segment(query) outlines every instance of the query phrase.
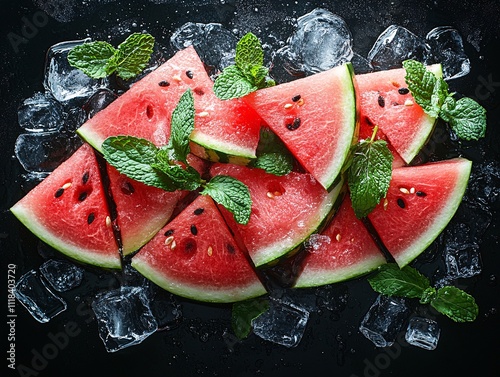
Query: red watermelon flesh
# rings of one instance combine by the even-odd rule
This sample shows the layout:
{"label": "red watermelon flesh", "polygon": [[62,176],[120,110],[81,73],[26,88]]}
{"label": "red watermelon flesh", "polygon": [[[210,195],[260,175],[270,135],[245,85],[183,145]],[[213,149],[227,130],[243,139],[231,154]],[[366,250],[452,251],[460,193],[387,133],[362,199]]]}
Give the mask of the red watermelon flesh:
{"label": "red watermelon flesh", "polygon": [[341,184],[329,193],[309,174],[304,174],[292,172],[284,176],[276,176],[268,173],[261,169],[245,167],[232,164],[219,164],[214,165],[210,172],[212,176],[221,175],[229,175],[243,182],[248,186],[252,201],[252,209],[250,219],[247,225],[237,224],[232,214],[222,207],[220,209],[229,225],[242,241],[256,266],[261,266],[291,252],[298,246],[312,233],[318,229],[334,208],[334,204],[340,192]]}
{"label": "red watermelon flesh", "polygon": [[[410,163],[428,139],[434,127],[435,119],[425,114],[423,110],[414,100],[405,83],[405,70],[402,68],[359,75],[355,76],[357,86],[361,126],[372,128],[375,124],[406,163]],[[427,68],[436,74],[441,76],[441,65],[435,65]]]}
{"label": "red watermelon flesh", "polygon": [[352,71],[349,63],[314,75],[272,87],[259,90],[243,98],[246,102],[256,110],[270,128],[275,132],[301,164],[323,187],[328,189],[337,177],[340,172],[354,137],[356,125],[356,108],[354,88],[352,78]]}
{"label": "red watermelon flesh", "polygon": [[468,181],[471,169],[471,162],[463,158],[456,158],[450,160],[394,169],[387,196],[368,216],[384,244],[400,266],[408,264],[429,246],[443,230],[452,218],[462,200]]}
{"label": "red watermelon flesh", "polygon": [[345,280],[370,272],[386,261],[361,221],[355,216],[350,199],[347,195],[329,226],[320,234],[311,235],[306,251],[307,255],[303,262],[301,271],[295,284],[296,288],[325,285]]}
{"label": "red watermelon flesh", "polygon": [[72,258],[82,262],[109,268],[121,268],[120,259],[112,228],[110,213],[108,209],[105,194],[102,188],[98,165],[92,148],[85,143],[68,159],[64,162],[37,186],[11,208],[15,216],[29,229],[43,241]]}
{"label": "red watermelon flesh", "polygon": [[[172,58],[137,82],[127,91],[107,107],[99,112],[76,131],[96,149],[101,150],[102,143],[108,136],[127,135],[148,139],[158,146],[165,145],[169,139],[171,114],[183,93],[189,88],[193,91],[195,103],[195,129],[192,135],[195,142],[214,149],[220,148],[224,154],[237,154],[247,157],[255,157],[255,152],[258,142],[261,120],[254,111],[240,100],[224,101],[217,99],[212,89],[213,83],[206,72],[202,63],[193,47],[189,47],[176,53]],[[193,148],[194,152],[200,148]]]}
{"label": "red watermelon flesh", "polygon": [[243,300],[264,294],[265,290],[254,271],[246,255],[237,245],[215,204],[210,197],[202,195],[197,198],[169,223],[148,243],[132,258],[132,266],[154,283],[175,294],[196,300],[212,302],[233,302]]}

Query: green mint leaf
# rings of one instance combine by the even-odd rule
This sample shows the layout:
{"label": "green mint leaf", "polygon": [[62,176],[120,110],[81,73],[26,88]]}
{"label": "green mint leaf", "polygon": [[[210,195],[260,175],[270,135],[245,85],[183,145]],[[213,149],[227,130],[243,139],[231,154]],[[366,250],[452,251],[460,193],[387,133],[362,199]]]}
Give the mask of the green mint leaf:
{"label": "green mint leaf", "polygon": [[253,167],[260,168],[271,174],[279,176],[288,174],[292,171],[294,162],[293,157],[284,144],[268,127],[261,127],[259,142],[256,152],[257,158],[250,163],[249,165]]}
{"label": "green mint leaf", "polygon": [[181,97],[177,105],[172,114],[171,121],[171,134],[169,142],[169,147],[171,147],[174,153],[175,158],[180,161],[185,162],[190,151],[189,144],[189,138],[194,128],[194,119],[195,113],[194,102],[194,98],[191,90],[189,88]]}
{"label": "green mint leaf", "polygon": [[477,140],[485,136],[486,128],[486,110],[473,99],[466,97],[460,99],[456,101],[451,97],[448,97],[441,108],[440,117],[449,123],[451,127],[458,137],[465,140]]}
{"label": "green mint leaf", "polygon": [[118,76],[126,80],[134,77],[144,70],[149,62],[153,49],[155,41],[154,37],[149,34],[135,33],[129,36],[126,40],[119,45],[116,53],[112,58],[109,66],[115,69]]}
{"label": "green mint leaf", "polygon": [[430,286],[429,280],[415,269],[409,266],[406,266],[400,269],[398,265],[394,263],[389,263],[381,266],[376,274],[368,278],[369,283],[375,291],[384,295],[412,298],[421,298],[426,290],[431,287]]}
{"label": "green mint leaf", "polygon": [[465,292],[453,286],[446,286],[437,290],[436,296],[430,302],[431,306],[441,313],[447,316],[456,322],[471,322],[475,320],[478,314],[479,309],[473,297]]}
{"label": "green mint leaf", "polygon": [[67,58],[70,65],[82,71],[91,78],[103,78],[108,75],[107,70],[109,60],[114,56],[116,50],[113,46],[106,42],[100,41],[96,41],[94,42],[86,43],[74,47],[69,53]]}
{"label": "green mint leaf", "polygon": [[431,105],[434,112],[430,115],[436,118],[439,114],[439,112],[444,102],[449,95],[448,89],[448,85],[444,79],[440,77],[437,77],[431,98]]}
{"label": "green mint leaf", "polygon": [[231,212],[238,223],[246,225],[250,219],[252,200],[247,186],[240,181],[229,176],[220,175],[212,178],[205,186],[201,194],[208,195],[212,197],[216,202],[222,205]]}
{"label": "green mint leaf", "polygon": [[423,304],[429,304],[435,296],[437,291],[436,290],[434,287],[427,287],[429,288],[425,289],[420,299],[420,303]]}
{"label": "green mint leaf", "polygon": [[439,107],[435,105],[442,101],[439,97],[442,87],[442,83],[438,84],[438,88],[436,85],[437,79],[433,73],[427,70],[423,64],[414,60],[409,60],[402,62],[406,72],[405,80],[412,95],[417,104],[420,105],[427,114],[436,118],[439,112]]}
{"label": "green mint leaf", "polygon": [[148,185],[161,188],[167,191],[174,191],[178,188],[173,180],[153,167],[156,162],[156,157],[158,150],[156,146],[147,140],[129,136],[116,136],[107,138],[102,144],[104,158],[121,173],[126,175],[130,178]]}
{"label": "green mint leaf", "polygon": [[201,186],[201,178],[199,172],[191,166],[184,168],[178,165],[172,164],[174,165],[167,164],[157,163],[150,165],[155,169],[159,170],[167,176],[171,180],[175,183],[176,189],[193,191],[197,189]]}
{"label": "green mint leaf", "polygon": [[251,322],[256,318],[269,309],[269,300],[262,298],[257,298],[249,300],[234,303],[232,307],[232,313],[231,320],[232,328],[235,334],[240,340],[245,338],[251,333]]}
{"label": "green mint leaf", "polygon": [[238,68],[244,72],[248,71],[248,67],[255,66],[262,66],[264,61],[264,53],[261,44],[259,40],[253,33],[248,33],[240,39],[236,46],[236,50],[235,63]]}
{"label": "green mint leaf", "polygon": [[258,89],[253,83],[249,81],[243,72],[237,66],[228,66],[217,78],[213,87],[214,92],[219,99],[226,100],[237,98],[240,98]]}
{"label": "green mint leaf", "polygon": [[381,140],[374,141],[363,140],[354,146],[348,171],[348,184],[353,208],[358,218],[366,217],[378,204],[382,198],[386,195],[392,175],[392,165],[393,157],[385,141]]}
{"label": "green mint leaf", "polygon": [[269,72],[268,68],[263,66],[257,65],[253,65],[255,66],[250,66],[248,70],[246,72],[246,76],[250,82],[254,83],[254,85],[258,88],[262,88],[267,86],[266,81],[267,76]]}

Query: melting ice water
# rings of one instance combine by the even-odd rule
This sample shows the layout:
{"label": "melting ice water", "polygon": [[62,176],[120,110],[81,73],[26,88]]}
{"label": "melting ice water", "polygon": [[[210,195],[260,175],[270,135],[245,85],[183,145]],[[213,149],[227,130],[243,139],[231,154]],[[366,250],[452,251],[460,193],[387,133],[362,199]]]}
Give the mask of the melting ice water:
{"label": "melting ice water", "polygon": [[24,100],[18,111],[18,121],[20,126],[26,130],[36,132],[51,131],[59,129],[63,123],[63,108],[59,102],[58,102],[48,94],[44,93],[37,93],[31,97]]}
{"label": "melting ice water", "polygon": [[42,275],[50,284],[54,289],[60,292],[67,291],[80,285],[82,281],[84,273],[83,269],[65,260],[50,259],[40,266],[40,271]]}
{"label": "melting ice water", "polygon": [[427,318],[419,317],[412,317],[409,322],[405,335],[405,340],[410,344],[428,350],[434,350],[437,346],[440,334],[440,329],[437,322],[433,320]]}

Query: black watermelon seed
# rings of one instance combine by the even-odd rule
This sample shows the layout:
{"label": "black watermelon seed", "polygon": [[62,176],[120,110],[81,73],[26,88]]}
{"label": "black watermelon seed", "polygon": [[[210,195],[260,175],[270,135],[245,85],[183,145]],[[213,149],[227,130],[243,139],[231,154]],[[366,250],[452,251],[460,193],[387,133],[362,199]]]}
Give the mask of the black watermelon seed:
{"label": "black watermelon seed", "polygon": [[288,130],[293,131],[299,128],[301,124],[301,122],[300,118],[295,118],[292,123],[287,124],[286,126]]}
{"label": "black watermelon seed", "polygon": [[198,234],[198,230],[196,226],[197,225],[192,224],[190,228],[191,233],[196,236]]}
{"label": "black watermelon seed", "polygon": [[174,230],[172,229],[170,229],[168,230],[163,234],[167,237],[170,236],[174,233]]}
{"label": "black watermelon seed", "polygon": [[88,182],[89,177],[89,173],[88,171],[84,173],[82,177],[82,183],[85,184]]}
{"label": "black watermelon seed", "polygon": [[130,195],[135,192],[135,189],[133,185],[128,181],[124,181],[121,188],[122,192],[127,195]]}
{"label": "black watermelon seed", "polygon": [[154,110],[153,106],[149,105],[146,108],[146,116],[150,119],[152,118],[154,114]]}
{"label": "black watermelon seed", "polygon": [[64,188],[60,188],[55,192],[54,196],[57,198],[61,196],[64,192]]}
{"label": "black watermelon seed", "polygon": [[365,121],[370,127],[374,127],[374,123],[372,121],[369,117],[365,116]]}
{"label": "black watermelon seed", "polygon": [[296,94],[293,98],[292,96],[292,101],[295,102],[299,101],[301,99],[301,95],[299,93],[297,96]]}
{"label": "black watermelon seed", "polygon": [[384,107],[385,105],[385,101],[384,96],[383,98],[380,94],[378,98],[378,103],[380,107]]}
{"label": "black watermelon seed", "polygon": [[189,79],[193,79],[194,75],[192,71],[188,70],[184,73],[186,73],[186,75]]}
{"label": "black watermelon seed", "polygon": [[87,198],[87,194],[88,195],[86,191],[85,191],[81,193],[78,198],[79,201],[83,201]]}
{"label": "black watermelon seed", "polygon": [[161,81],[157,84],[161,87],[167,87],[171,84],[167,81],[163,80],[164,81]]}
{"label": "black watermelon seed", "polygon": [[194,214],[196,215],[200,215],[204,212],[204,208],[196,208],[198,209],[194,210]]}
{"label": "black watermelon seed", "polygon": [[405,207],[405,203],[403,199],[402,198],[398,198],[397,201],[397,203],[399,207],[404,209]]}
{"label": "black watermelon seed", "polygon": [[90,213],[88,216],[87,221],[88,224],[90,225],[95,219],[95,215],[94,213]]}
{"label": "black watermelon seed", "polygon": [[228,243],[226,246],[229,253],[233,254],[235,253],[235,249],[233,245]]}
{"label": "black watermelon seed", "polygon": [[421,191],[417,191],[416,194],[417,196],[421,197],[425,197],[427,194],[425,192]]}
{"label": "black watermelon seed", "polygon": [[404,88],[399,88],[398,91],[399,94],[404,95],[409,93],[409,89],[407,88],[402,87]]}

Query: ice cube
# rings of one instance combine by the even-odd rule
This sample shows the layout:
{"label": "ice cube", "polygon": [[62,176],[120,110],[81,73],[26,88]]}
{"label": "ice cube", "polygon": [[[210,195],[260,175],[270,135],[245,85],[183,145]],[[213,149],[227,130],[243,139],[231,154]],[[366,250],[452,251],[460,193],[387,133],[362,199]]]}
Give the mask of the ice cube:
{"label": "ice cube", "polygon": [[68,110],[68,111],[64,120],[64,128],[67,132],[72,133],[84,123],[87,119],[87,115],[83,108],[79,107],[75,107]]}
{"label": "ice cube", "polygon": [[24,100],[18,111],[18,121],[20,126],[26,130],[36,132],[57,130],[63,123],[63,109],[62,105],[49,95],[44,93],[36,93],[31,97]]}
{"label": "ice cube", "polygon": [[426,39],[431,50],[431,54],[428,60],[429,63],[441,63],[443,70],[443,78],[448,79],[452,79],[464,76],[470,72],[470,61],[465,52],[461,35],[459,33],[456,29],[446,26],[441,26],[433,29],[427,34]]}
{"label": "ice cube", "polygon": [[38,173],[44,173],[51,172],[72,154],[81,144],[81,140],[75,136],[68,137],[67,134],[57,131],[46,132],[28,133],[19,135],[15,143],[14,150],[16,157],[24,169],[29,172]]}
{"label": "ice cube", "polygon": [[391,25],[381,33],[369,52],[367,58],[371,65],[377,70],[384,70],[398,68],[402,67],[402,61],[409,59],[413,59],[421,62],[425,61],[429,49],[424,40],[405,28],[397,25]]}
{"label": "ice cube", "polygon": [[74,47],[90,41],[89,39],[79,40],[62,42],[52,46],[48,51],[45,66],[44,88],[52,94],[55,99],[63,104],[81,104],[95,92],[100,88],[106,85],[107,79],[92,79],[80,70],[71,66],[67,59],[69,51]]}
{"label": "ice cube", "polygon": [[220,70],[230,65],[234,64],[235,47],[238,40],[235,35],[218,23],[208,23],[208,24],[188,22],[183,25],[175,31],[171,37],[171,42],[174,47],[180,50],[192,45],[200,56],[201,60],[207,65],[215,67]]}
{"label": "ice cube", "polygon": [[99,334],[108,352],[114,352],[127,347],[141,343],[145,339],[156,331],[158,326],[156,321],[149,307],[149,301],[146,294],[142,288],[136,287],[122,287],[117,289],[105,292],[98,295],[91,305],[97,319]]}
{"label": "ice cube", "polygon": [[356,74],[360,74],[369,73],[373,71],[373,68],[370,62],[364,57],[357,53],[354,53],[351,59],[351,62],[353,66],[354,71]]}
{"label": "ice cube", "polygon": [[96,113],[105,108],[116,99],[119,97],[109,89],[100,89],[92,95],[85,103],[82,108],[87,112],[89,118],[92,118]]}
{"label": "ice cube", "polygon": [[410,344],[428,350],[434,350],[437,346],[440,334],[440,329],[436,321],[426,318],[415,316],[410,319],[406,332],[405,337],[406,341]]}
{"label": "ice cube", "polygon": [[477,245],[469,246],[465,245],[459,248],[446,247],[443,253],[443,258],[445,262],[447,275],[451,278],[468,278],[480,274],[482,270],[482,266],[479,248]]}
{"label": "ice cube", "polygon": [[21,277],[16,284],[15,292],[15,296],[36,320],[42,323],[46,323],[55,316],[67,309],[65,301],[53,293],[40,278],[36,270],[32,270],[21,276]]}
{"label": "ice cube", "polygon": [[40,266],[40,271],[42,275],[50,284],[54,289],[60,292],[67,291],[80,285],[83,278],[84,270],[70,262],[63,260],[50,259]]}
{"label": "ice cube", "polygon": [[298,18],[296,30],[288,40],[286,46],[281,49],[278,55],[284,61],[285,67],[290,74],[295,75],[301,73],[307,75],[327,70],[346,62],[350,61],[353,55],[352,44],[352,36],[345,21],[340,17],[324,9],[317,8],[311,12]]}
{"label": "ice cube", "polygon": [[387,347],[393,344],[397,335],[403,327],[407,318],[410,314],[410,310],[407,306],[404,299],[379,295],[366,314],[361,323],[359,329],[363,335],[374,343],[376,347]]}
{"label": "ice cube", "polygon": [[252,328],[254,333],[261,338],[268,341],[282,345],[289,348],[297,346],[302,338],[309,318],[309,312],[294,305],[274,299],[270,299],[270,305],[269,310],[263,313],[252,321]]}

